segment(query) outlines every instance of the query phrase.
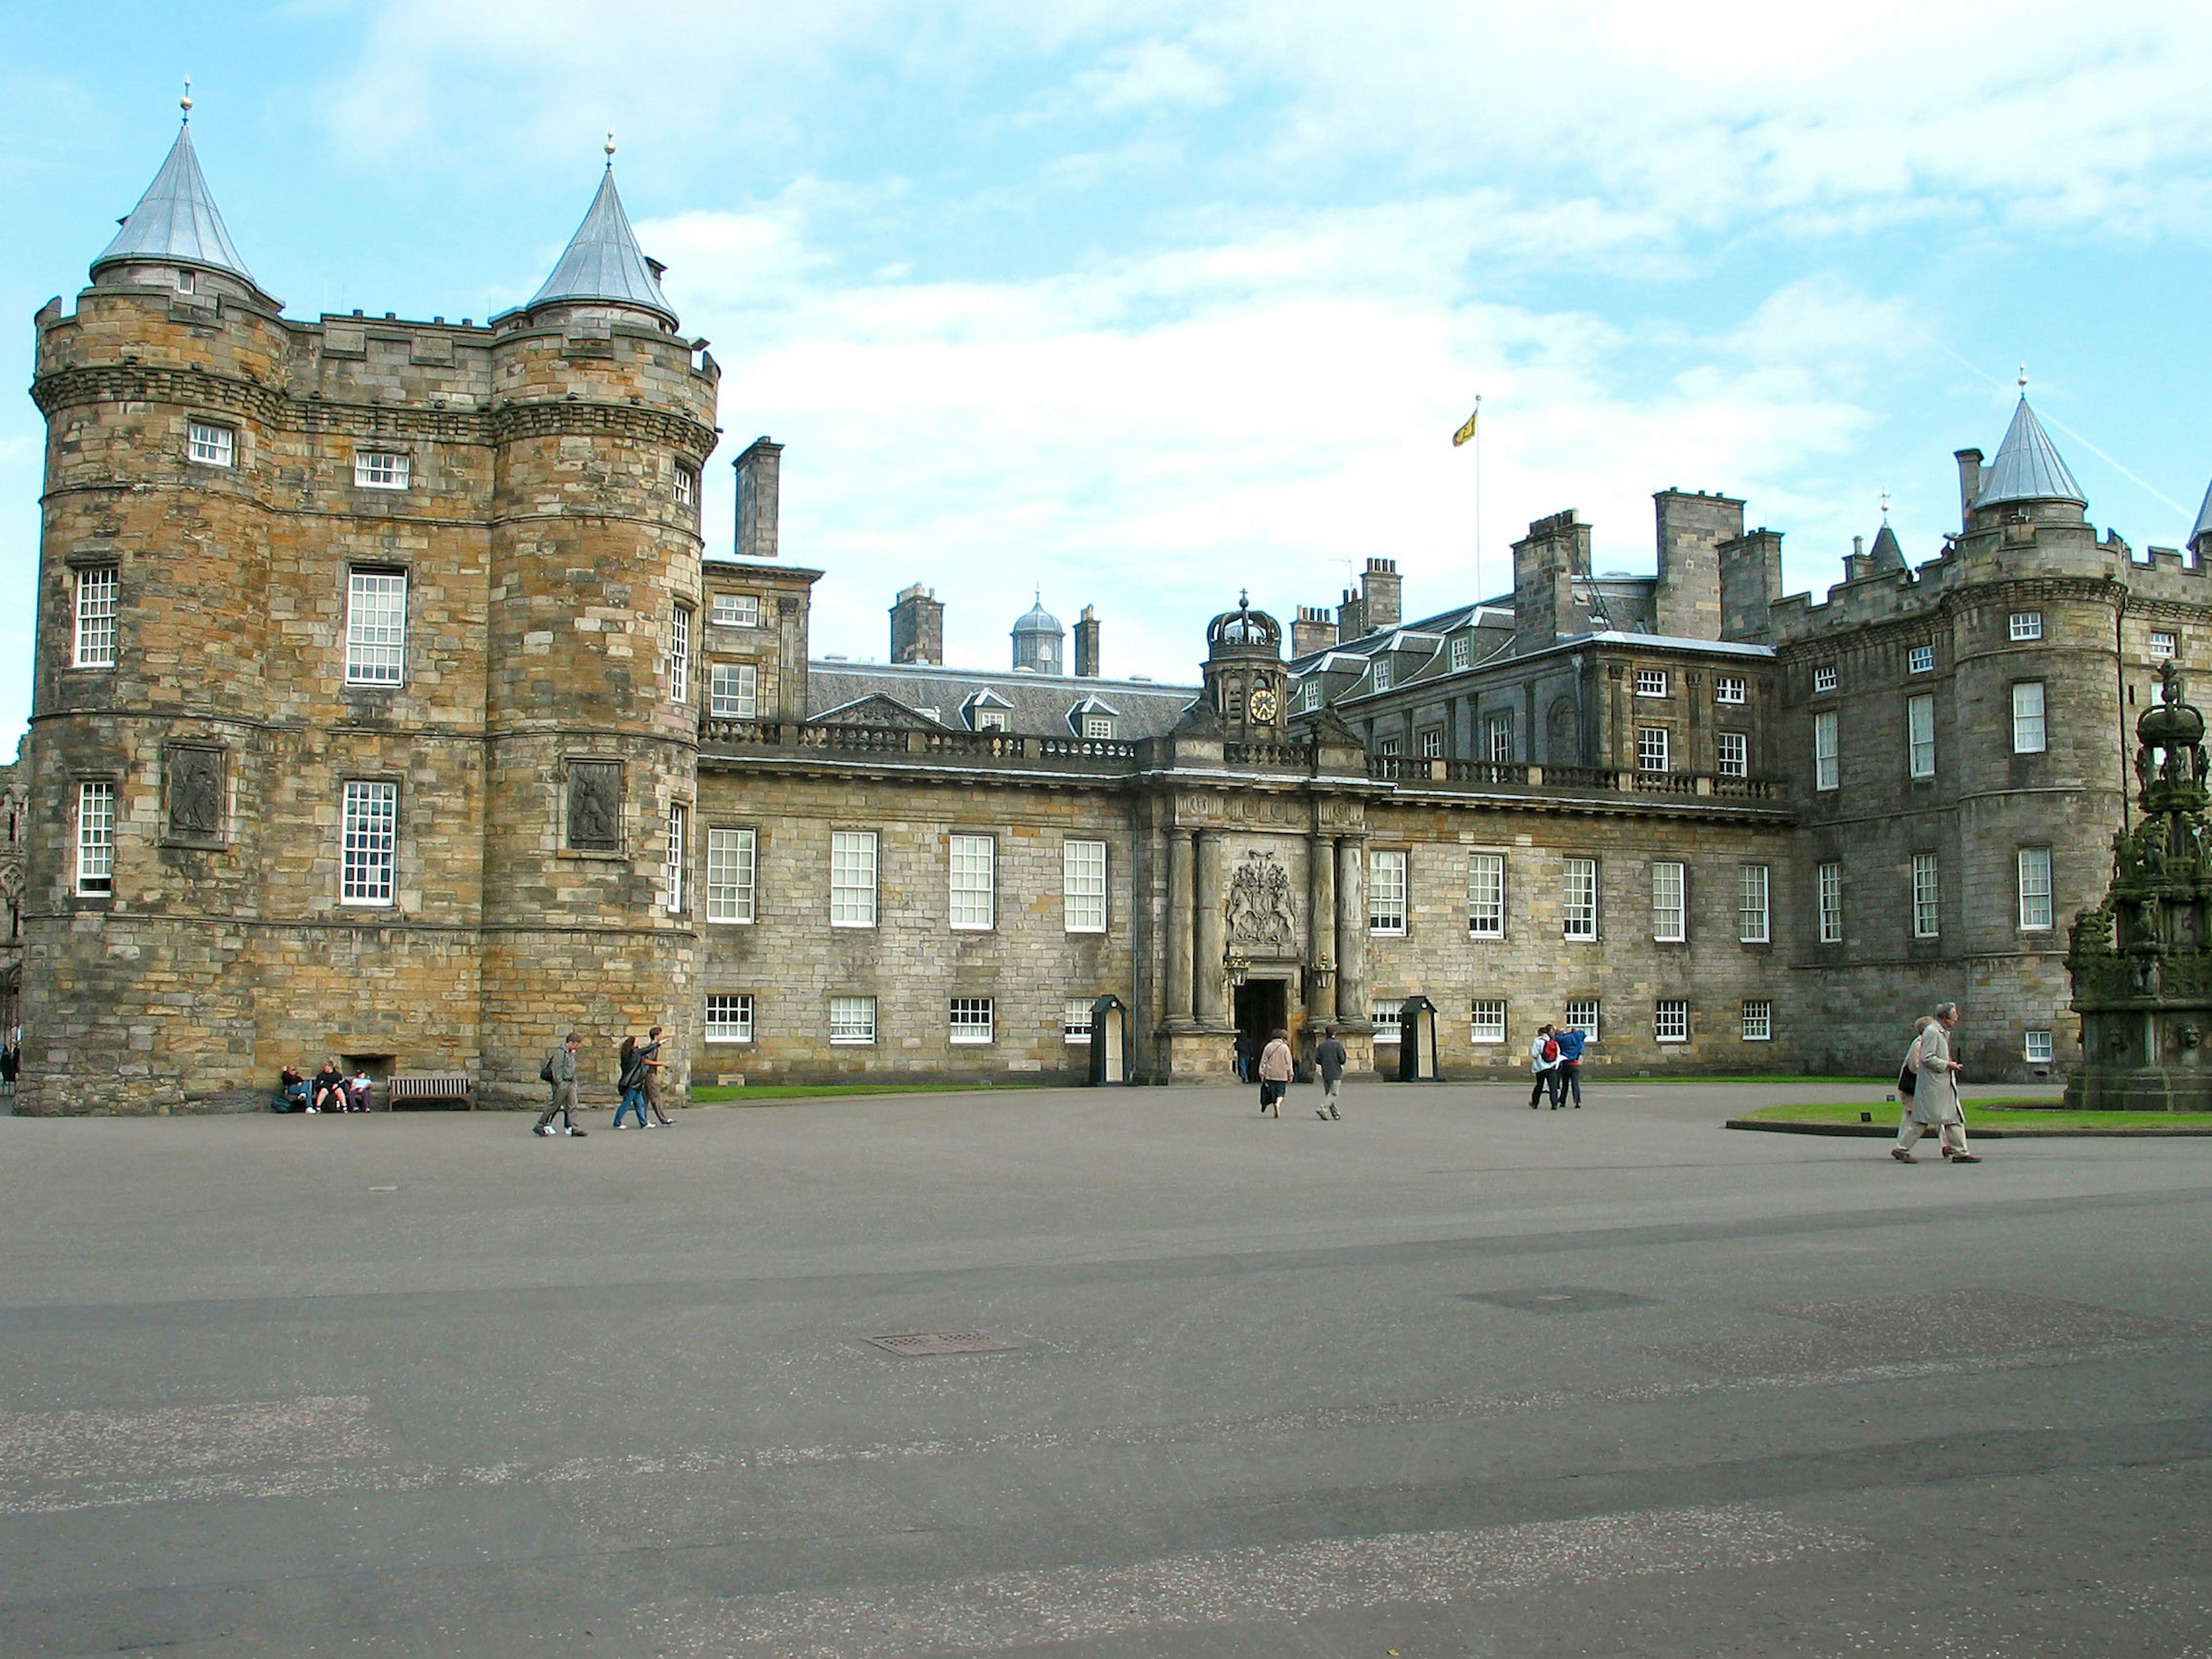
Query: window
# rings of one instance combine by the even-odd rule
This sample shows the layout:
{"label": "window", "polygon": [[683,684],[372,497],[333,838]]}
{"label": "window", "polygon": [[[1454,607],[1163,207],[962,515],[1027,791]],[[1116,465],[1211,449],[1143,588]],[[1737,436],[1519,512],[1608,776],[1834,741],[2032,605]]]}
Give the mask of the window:
{"label": "window", "polygon": [[1935,665],[1935,654],[1933,646],[1922,645],[1910,647],[1908,654],[1908,672],[1915,674],[1932,672]]}
{"label": "window", "polygon": [[716,625],[752,627],[759,626],[761,602],[756,594],[715,592],[712,598],[711,622]]}
{"label": "window", "polygon": [[1638,770],[1648,773],[1662,773],[1669,770],[1669,733],[1666,727],[1639,727],[1637,734]]}
{"label": "window", "polygon": [[2045,684],[2039,681],[2015,683],[2011,689],[2013,738],[2014,753],[2041,753],[2046,749]]}
{"label": "window", "polygon": [[1818,866],[1817,902],[1820,942],[1826,944],[1841,943],[1843,937],[1842,884],[1842,866],[1840,862],[1824,862]]}
{"label": "window", "polygon": [[956,930],[989,930],[994,924],[994,841],[988,836],[954,835],[950,837],[950,926]]}
{"label": "window", "polygon": [[349,684],[396,685],[404,678],[407,576],[404,571],[356,568],[349,571],[345,678]]}
{"label": "window", "polygon": [[833,831],[831,837],[831,890],[830,923],[832,927],[872,927],[877,924],[876,876],[878,839],[874,832]]}
{"label": "window", "polygon": [[1913,856],[1912,879],[1913,933],[1916,938],[1929,939],[1939,937],[1939,870],[1937,854],[1918,853]]}
{"label": "window", "polygon": [[1465,635],[1452,638],[1449,648],[1449,665],[1454,671],[1465,670],[1472,665],[1472,640]]}
{"label": "window", "polygon": [[758,671],[755,665],[715,661],[710,667],[710,716],[718,719],[754,719],[757,714]]}
{"label": "window", "polygon": [[1100,841],[1069,840],[1063,846],[1063,900],[1064,931],[1070,933],[1104,933],[1107,928],[1106,842]]}
{"label": "window", "polygon": [[1915,779],[1929,779],[1936,775],[1936,755],[1934,698],[1929,695],[1920,695],[1907,699],[1908,754],[1910,776]]}
{"label": "window", "polygon": [[2051,1061],[2053,1055],[2052,1032],[2048,1030],[2031,1030],[2024,1033],[2023,1057],[2027,1062],[2046,1064]]}
{"label": "window", "polygon": [[1746,865],[1739,866],[1739,940],[1743,943],[1768,943],[1770,939],[1769,889],[1770,878],[1769,866],[1763,865]]}
{"label": "window", "polygon": [[2008,621],[2008,637],[2013,641],[2039,641],[2043,638],[2043,617],[2039,611],[2011,613]]}
{"label": "window", "polygon": [[688,701],[692,612],[688,606],[676,605],[672,610],[668,669],[671,701],[680,703]]}
{"label": "window", "polygon": [[2049,930],[2053,926],[2053,912],[2051,849],[2045,848],[2020,848],[2016,858],[2020,927],[2024,930]]}
{"label": "window", "polygon": [[1716,702],[1722,704],[1745,704],[1747,700],[1747,682],[1744,677],[1722,676],[1717,681]]}
{"label": "window", "polygon": [[1654,1040],[1662,1043],[1687,1042],[1688,1038],[1687,1001],[1680,1000],[1662,1000],[1655,1004]]}
{"label": "window", "polygon": [[1477,938],[1503,939],[1505,929],[1505,859],[1503,854],[1478,852],[1469,854],[1468,877],[1469,933]]}
{"label": "window", "polygon": [[2176,633],[2154,630],[2148,635],[2148,655],[2154,659],[2174,659],[2178,654]]}
{"label": "window", "polygon": [[1741,1005],[1741,1040],[1746,1042],[1767,1042],[1771,1038],[1771,1004],[1769,1000],[1745,1000]]}
{"label": "window", "polygon": [[1371,1009],[1372,1041],[1375,1045],[1395,1045],[1401,1042],[1402,1003],[1393,1002],[1374,1004]]}
{"label": "window", "polygon": [[1494,763],[1510,763],[1513,757],[1513,720],[1510,713],[1491,715],[1488,720],[1488,759]]}
{"label": "window", "polygon": [[1748,738],[1746,733],[1724,732],[1717,735],[1717,766],[1721,776],[1747,777]]}
{"label": "window", "polygon": [[988,997],[954,997],[950,1000],[950,1041],[956,1045],[989,1044],[994,1039],[994,999]]}
{"label": "window", "polygon": [[1564,896],[1563,937],[1571,939],[1595,939],[1597,936],[1597,864],[1594,859],[1568,858],[1563,860]]}
{"label": "window", "polygon": [[1378,755],[1388,757],[1394,757],[1400,755],[1401,748],[1400,739],[1395,737],[1380,738],[1376,745]]}
{"label": "window", "polygon": [[972,729],[978,731],[992,731],[1003,732],[1006,728],[1006,713],[999,709],[975,709],[973,714]]}
{"label": "window", "polygon": [[1814,668],[1812,677],[1812,688],[1814,693],[1833,692],[1838,688],[1838,670],[1832,665],[1820,665]]}
{"label": "window", "polygon": [[1407,853],[1402,850],[1378,850],[1370,853],[1369,904],[1370,933],[1379,935],[1403,935],[1407,931]]}
{"label": "window", "polygon": [[1504,1000],[1474,1000],[1471,1006],[1471,1042],[1479,1044],[1503,1043],[1506,1039],[1507,1004]]}
{"label": "window", "polygon": [[354,481],[356,487],[390,489],[406,489],[411,479],[411,458],[405,453],[361,451],[355,457]]}
{"label": "window", "polygon": [[1568,1028],[1582,1030],[1589,1042],[1594,1043],[1599,1040],[1599,1024],[1600,1005],[1596,999],[1571,1000],[1568,1002],[1565,1023]]}
{"label": "window", "polygon": [[115,784],[111,781],[83,781],[80,785],[77,819],[77,869],[76,891],[82,896],[107,895],[112,892],[115,809]]}
{"label": "window", "polygon": [[1444,750],[1443,734],[1440,726],[1423,729],[1419,734],[1419,744],[1420,757],[1431,759],[1442,757]]}
{"label": "window", "polygon": [[1635,672],[1635,695],[1640,697],[1663,697],[1668,695],[1668,674],[1664,669],[1638,669]]}
{"label": "window", "polygon": [[876,1041],[877,1022],[877,1000],[872,996],[832,996],[830,1001],[830,1042],[834,1045],[872,1044]]}
{"label": "window", "polygon": [[1685,866],[1678,861],[1658,861],[1651,865],[1653,937],[1658,942],[1683,942],[1686,939]]}
{"label": "window", "polygon": [[688,808],[681,804],[671,804],[668,813],[664,872],[664,895],[666,911],[672,915],[683,913],[686,907],[685,879]]}
{"label": "window", "polygon": [[1322,706],[1323,685],[1317,675],[1304,684],[1302,690],[1303,708],[1307,712],[1317,711]]}
{"label": "window", "polygon": [[106,566],[79,570],[75,576],[75,622],[72,665],[78,667],[112,667],[115,664],[118,568]]}
{"label": "window", "polygon": [[1091,1042],[1093,1030],[1093,1000],[1087,997],[1065,999],[1061,1023],[1064,1042],[1071,1045],[1088,1045]]}
{"label": "window", "polygon": [[196,292],[196,273],[190,270],[179,270],[176,274],[176,286],[179,292],[189,295]]}
{"label": "window", "polygon": [[1110,740],[1114,736],[1115,723],[1113,716],[1099,714],[1086,714],[1083,719],[1083,737],[1087,740]]}
{"label": "window", "polygon": [[709,828],[706,875],[706,920],[710,923],[750,923],[756,919],[757,830],[747,828]]}
{"label": "window", "polygon": [[191,462],[228,468],[235,464],[235,433],[228,427],[194,422],[188,424],[188,458]]}
{"label": "window", "polygon": [[754,998],[750,994],[707,994],[703,1036],[706,1043],[750,1042],[753,1039]]}
{"label": "window", "polygon": [[1389,690],[1392,684],[1392,664],[1388,657],[1378,657],[1372,664],[1372,690],[1378,693]]}
{"label": "window", "polygon": [[1838,720],[1834,710],[1817,712],[1814,717],[1814,783],[1817,791],[1832,791],[1838,787]]}
{"label": "window", "polygon": [[689,508],[696,504],[697,496],[697,475],[695,470],[686,465],[679,464],[673,468],[672,495],[675,505]]}
{"label": "window", "polygon": [[341,902],[347,904],[389,905],[393,902],[396,830],[397,783],[354,781],[343,785]]}

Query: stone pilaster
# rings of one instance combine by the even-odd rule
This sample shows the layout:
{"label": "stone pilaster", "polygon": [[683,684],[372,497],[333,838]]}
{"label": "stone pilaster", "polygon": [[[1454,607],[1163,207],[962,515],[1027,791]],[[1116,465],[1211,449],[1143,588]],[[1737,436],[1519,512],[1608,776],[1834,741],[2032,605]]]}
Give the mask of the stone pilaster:
{"label": "stone pilaster", "polygon": [[1337,1014],[1340,1021],[1364,1024],[1370,1016],[1366,1003],[1366,951],[1368,920],[1365,903],[1364,836],[1344,836],[1336,840],[1337,872],[1335,918]]}
{"label": "stone pilaster", "polygon": [[1222,848],[1219,832],[1207,830],[1198,833],[1195,905],[1196,930],[1194,971],[1196,1017],[1201,1025],[1219,1024],[1224,1018],[1223,1003],[1224,944],[1224,932]]}
{"label": "stone pilaster", "polygon": [[1309,875],[1306,1010],[1310,1020],[1327,1024],[1335,1018],[1335,992],[1333,976],[1326,984],[1314,969],[1322,963],[1337,961],[1334,929],[1335,891],[1334,842],[1330,836],[1317,834],[1309,838]]}
{"label": "stone pilaster", "polygon": [[1176,828],[1169,831],[1169,908],[1166,944],[1164,1022],[1172,1024],[1188,1023],[1193,1007],[1194,887],[1193,831]]}

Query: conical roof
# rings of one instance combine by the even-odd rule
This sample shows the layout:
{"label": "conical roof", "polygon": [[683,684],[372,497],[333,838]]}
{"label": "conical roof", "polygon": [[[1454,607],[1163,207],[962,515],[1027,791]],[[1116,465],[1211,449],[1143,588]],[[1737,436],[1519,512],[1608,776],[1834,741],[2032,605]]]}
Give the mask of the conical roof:
{"label": "conical roof", "polygon": [[173,262],[226,271],[254,283],[231,240],[197,161],[187,121],[180,130],[160,171],[106,249],[92,263],[94,276],[106,264],[132,259]]}
{"label": "conical roof", "polygon": [[550,275],[530,302],[531,308],[554,301],[599,301],[630,305],[656,313],[673,326],[678,319],[661,291],[654,269],[640,250],[616,189],[610,163],[592,206]]}
{"label": "conical roof", "polygon": [[1900,570],[1906,567],[1900,544],[1886,519],[1875,536],[1870,550],[1871,568],[1876,572]]}
{"label": "conical roof", "polygon": [[2086,498],[2023,395],[1996,458],[1982,476],[1982,486],[1973,505],[1980,508],[2012,501],[2056,501],[2087,507]]}
{"label": "conical roof", "polygon": [[2212,530],[2212,486],[2209,488],[2189,539],[2189,544],[2193,546],[2198,538]]}

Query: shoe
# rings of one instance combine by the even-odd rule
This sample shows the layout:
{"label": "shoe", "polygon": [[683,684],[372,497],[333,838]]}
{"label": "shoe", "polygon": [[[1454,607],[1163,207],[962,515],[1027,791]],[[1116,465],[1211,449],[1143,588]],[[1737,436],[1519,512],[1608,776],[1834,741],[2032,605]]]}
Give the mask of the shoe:
{"label": "shoe", "polygon": [[532,1133],[536,1136],[542,1138],[549,1138],[553,1133],[549,1127],[539,1125],[533,1127]]}
{"label": "shoe", "polygon": [[648,1119],[639,1126],[641,1129],[649,1129],[657,1126],[653,1120]]}
{"label": "shoe", "polygon": [[305,1109],[306,1115],[319,1115],[319,1109],[311,1105]]}
{"label": "shoe", "polygon": [[1978,1155],[1968,1153],[1957,1153],[1953,1155],[1950,1161],[1954,1164],[1978,1164],[1982,1161]]}
{"label": "shoe", "polygon": [[626,1124],[620,1122],[616,1122],[611,1127],[613,1130],[618,1132],[627,1127]]}
{"label": "shoe", "polygon": [[1918,1160],[1908,1151],[1903,1148],[1893,1146],[1890,1151],[1890,1154],[1896,1161],[1905,1164],[1916,1164]]}
{"label": "shoe", "polygon": [[1340,1114],[1333,1107],[1328,1113],[1329,1119],[1333,1121],[1340,1121]]}
{"label": "shoe", "polygon": [[562,1132],[567,1135],[578,1138],[582,1138],[586,1136],[587,1132],[580,1127],[568,1127]]}

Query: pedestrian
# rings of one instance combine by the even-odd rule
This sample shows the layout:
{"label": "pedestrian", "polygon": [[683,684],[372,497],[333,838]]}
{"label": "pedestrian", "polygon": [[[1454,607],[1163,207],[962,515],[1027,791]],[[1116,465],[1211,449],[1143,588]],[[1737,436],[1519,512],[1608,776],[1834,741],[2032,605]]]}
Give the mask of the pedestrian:
{"label": "pedestrian", "polygon": [[[560,1133],[582,1138],[587,1132],[574,1126],[574,1111],[577,1097],[575,1056],[581,1039],[573,1030],[541,1066],[540,1079],[552,1086],[549,1106],[538,1121],[532,1133],[542,1137]],[[556,1115],[562,1117],[564,1127],[556,1131],[552,1126]]]}
{"label": "pedestrian", "polygon": [[646,1115],[644,1082],[645,1074],[639,1046],[634,1036],[625,1035],[618,1052],[617,1085],[620,1097],[612,1127],[618,1131],[623,1127],[625,1114],[635,1109],[640,1128],[649,1127]]}
{"label": "pedestrian", "polygon": [[[644,1097],[659,1127],[672,1127],[672,1121],[663,1109],[659,1089],[659,1073],[667,1063],[659,1058],[664,1028],[656,1024],[650,1029],[647,1043],[640,1052],[645,1069],[643,1085]],[[653,1127],[653,1122],[648,1121],[647,1127]]]}
{"label": "pedestrian", "polygon": [[1329,1121],[1340,1121],[1339,1103],[1340,1083],[1346,1062],[1346,1052],[1337,1038],[1333,1026],[1324,1027],[1323,1037],[1314,1052],[1314,1060],[1322,1082],[1324,1107],[1317,1109],[1317,1115]]}
{"label": "pedestrian", "polygon": [[1915,1078],[1912,1103],[1890,1153],[1899,1163],[1917,1163],[1911,1150],[1928,1128],[1937,1127],[1942,1155],[1954,1164],[1981,1162],[1969,1149],[1958,1091],[1957,1075],[1963,1066],[1952,1058],[1949,1034],[1961,1018],[1956,1003],[1941,1004],[1923,1026],[1907,1061],[1907,1069]]}
{"label": "pedestrian", "polygon": [[1254,1047],[1251,1036],[1241,1029],[1233,1038],[1233,1064],[1238,1081],[1249,1083],[1254,1081]]}
{"label": "pedestrian", "polygon": [[1293,1074],[1295,1062],[1285,1031],[1278,1030],[1267,1042],[1258,1060],[1258,1073],[1261,1082],[1261,1110],[1279,1117],[1279,1105]]}
{"label": "pedestrian", "polygon": [[1532,1042],[1530,1055],[1534,1081],[1528,1103],[1530,1109],[1538,1109],[1540,1100],[1549,1093],[1554,1110],[1558,1105],[1559,1064],[1559,1047],[1553,1024],[1544,1023],[1539,1026]]}
{"label": "pedestrian", "polygon": [[20,1072],[20,1049],[12,1043],[0,1048],[0,1091],[10,1096],[14,1095]]}
{"label": "pedestrian", "polygon": [[1570,1024],[1559,1028],[1557,1034],[1559,1047],[1559,1068],[1553,1086],[1553,1103],[1555,1109],[1571,1090],[1574,1109],[1580,1109],[1583,1104],[1580,1079],[1582,1060],[1589,1035],[1579,1027]]}
{"label": "pedestrian", "polygon": [[1901,1139],[1911,1121],[1917,1079],[1917,1057],[1920,1041],[1928,1025],[1934,1021],[1933,1014],[1923,1014],[1915,1021],[1912,1036],[1902,1059],[1898,1082],[1898,1093],[1901,1103],[1899,1134]]}

